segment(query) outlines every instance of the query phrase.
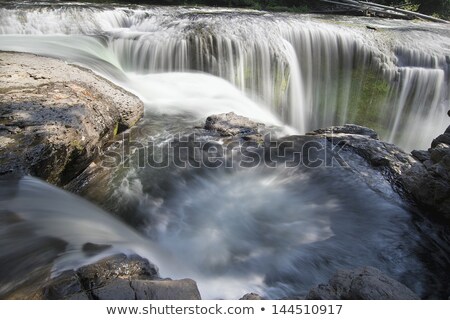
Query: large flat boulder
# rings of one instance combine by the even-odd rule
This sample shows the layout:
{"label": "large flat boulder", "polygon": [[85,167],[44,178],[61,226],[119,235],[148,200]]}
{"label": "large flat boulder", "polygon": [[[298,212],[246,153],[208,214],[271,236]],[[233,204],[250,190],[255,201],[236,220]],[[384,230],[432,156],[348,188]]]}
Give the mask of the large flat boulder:
{"label": "large flat boulder", "polygon": [[44,179],[56,185],[65,185],[86,168],[98,154],[99,150],[116,134],[134,125],[143,116],[143,103],[135,96],[88,70],[55,59],[20,53],[12,53],[0,52],[0,175],[11,173],[19,175],[30,174]]}
{"label": "large flat boulder", "polygon": [[147,260],[136,255],[128,256],[123,254],[120,254],[105,258],[93,264],[88,265],[75,270],[68,270],[57,277],[49,281],[43,290],[42,299],[54,299],[77,300],[81,299],[98,300],[197,300],[201,298],[197,285],[193,280],[189,279],[173,280],[159,278],[156,267]]}

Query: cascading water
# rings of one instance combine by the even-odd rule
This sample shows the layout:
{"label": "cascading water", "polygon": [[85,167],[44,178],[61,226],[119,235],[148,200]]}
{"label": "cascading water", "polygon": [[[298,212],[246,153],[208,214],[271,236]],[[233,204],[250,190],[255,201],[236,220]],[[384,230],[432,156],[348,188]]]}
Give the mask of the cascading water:
{"label": "cascading water", "polygon": [[[344,19],[331,21],[321,17],[265,14],[255,11],[238,12],[225,10],[151,7],[115,8],[76,5],[47,7],[34,5],[17,8],[3,8],[0,12],[0,34],[15,35],[13,39],[3,36],[0,48],[6,50],[24,50],[63,57],[77,63],[83,63],[92,68],[97,67],[81,56],[92,54],[112,64],[125,72],[144,74],[179,71],[202,71],[226,79],[255,101],[265,106],[285,123],[302,132],[328,126],[352,122],[373,127],[379,131],[383,138],[398,144],[406,149],[425,148],[433,138],[445,129],[445,115],[449,100],[449,31],[438,24],[401,22],[390,23],[373,20]],[[70,35],[71,48],[77,48],[80,40],[82,52],[66,55],[67,51],[54,50],[54,46],[60,44],[62,35]],[[30,35],[40,35],[45,38],[29,43]],[[366,28],[367,23],[374,25],[380,30],[374,31]],[[424,130],[414,130],[419,120]],[[416,49],[418,41],[422,46]]]}
{"label": "cascading water", "polygon": [[[302,132],[326,126],[352,122],[377,128],[384,138],[408,149],[425,146],[446,127],[445,115],[449,99],[449,45],[450,31],[436,24],[351,18],[328,18],[310,15],[271,14],[255,11],[201,8],[119,7],[89,4],[48,5],[32,4],[5,4],[0,7],[0,50],[16,50],[57,57],[88,67],[140,96],[145,104],[145,119],[139,124],[137,137],[144,145],[149,138],[163,145],[173,134],[192,132],[192,128],[210,114],[231,111],[276,126],[283,132]],[[258,291],[272,298],[304,294],[311,286],[327,280],[336,269],[372,265],[399,279],[424,297],[441,297],[449,293],[441,283],[437,265],[449,265],[439,258],[441,247],[431,231],[417,225],[405,208],[378,195],[361,182],[352,181],[345,170],[295,172],[279,168],[221,169],[140,168],[133,162],[129,168],[117,168],[108,176],[88,186],[83,194],[125,220],[134,230],[81,200],[31,178],[1,185],[0,200],[3,209],[0,227],[0,259],[35,270],[51,268],[54,273],[94,261],[99,256],[86,258],[80,247],[87,242],[112,244],[112,250],[104,253],[133,251],[149,259],[160,267],[162,276],[195,278],[205,298],[237,298],[248,291]],[[0,295],[4,295],[20,277],[31,282],[21,272],[0,278]],[[25,250],[30,243],[43,247],[43,260]],[[436,252],[436,256],[427,253],[428,260],[423,261],[424,251]],[[31,235],[25,236],[23,229],[36,231]],[[367,24],[376,27],[377,31],[366,29]],[[417,38],[424,47],[416,47]]]}

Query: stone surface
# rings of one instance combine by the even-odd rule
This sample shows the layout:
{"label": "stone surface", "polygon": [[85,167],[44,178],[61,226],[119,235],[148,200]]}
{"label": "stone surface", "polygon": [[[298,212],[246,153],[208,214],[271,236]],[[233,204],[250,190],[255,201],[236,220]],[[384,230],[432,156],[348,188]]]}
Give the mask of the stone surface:
{"label": "stone surface", "polygon": [[265,127],[263,124],[255,122],[245,117],[237,115],[233,112],[229,113],[220,114],[216,115],[212,115],[207,118],[205,124],[204,129],[217,132],[222,136],[226,137],[235,136],[242,136],[240,137],[259,135],[259,130]]}
{"label": "stone surface", "polygon": [[311,133],[307,133],[310,135],[321,134],[328,134],[326,135],[344,133],[346,134],[361,135],[369,137],[373,139],[378,139],[378,133],[373,130],[369,128],[363,127],[358,125],[350,124],[346,124],[342,126],[334,126],[327,128],[320,129],[316,130]]}
{"label": "stone surface", "polygon": [[423,163],[424,162],[430,160],[430,153],[427,151],[419,150],[421,151],[415,150],[414,149],[411,153],[413,157],[417,159],[418,160]]}
{"label": "stone surface", "polygon": [[124,253],[107,258],[103,259],[96,263],[82,267],[77,270],[77,274],[82,284],[85,289],[92,289],[103,285],[112,279],[120,278],[133,279],[153,279],[158,277],[157,268],[147,260],[135,255],[127,257]]}
{"label": "stone surface", "polygon": [[74,271],[67,271],[50,281],[44,289],[42,298],[47,299],[57,299],[78,300],[82,299],[107,300],[186,300],[201,299],[196,283],[190,279],[175,280],[167,279],[159,279],[156,268],[147,260],[135,255],[128,257],[122,254],[118,254],[101,260],[96,263],[82,267]]}
{"label": "stone surface", "polygon": [[130,284],[136,295],[136,300],[200,300],[201,298],[200,293],[197,287],[196,282],[190,279],[172,280],[164,279],[166,280],[133,280]]}
{"label": "stone surface", "polygon": [[406,170],[400,178],[402,184],[412,198],[422,207],[433,213],[438,217],[450,221],[450,140],[447,138],[450,137],[450,133],[447,133],[449,127],[445,133],[441,135],[432,142],[431,148],[427,151],[412,151],[413,155],[422,154],[428,154],[429,158],[423,158],[423,163],[416,163]]}
{"label": "stone surface", "polygon": [[241,298],[238,300],[264,300],[261,296],[255,293],[249,293],[247,294],[246,294]]}
{"label": "stone surface", "polygon": [[377,269],[370,267],[366,267],[354,270],[342,270],[337,272],[330,280],[327,284],[323,284],[311,289],[306,298],[308,300],[415,300],[420,298],[417,295],[404,285],[382,273]]}
{"label": "stone surface", "polygon": [[54,184],[63,185],[67,183],[85,169],[97,155],[99,150],[119,131],[130,127],[139,120],[143,113],[143,104],[138,98],[88,70],[67,64],[59,60],[27,54],[1,52],[0,60],[0,175],[9,173],[20,174],[30,174],[44,179]]}
{"label": "stone surface", "polygon": [[[415,164],[420,162],[416,158],[406,153],[398,147],[392,144],[378,140],[372,137],[376,136],[371,129],[351,125],[339,127],[339,132],[329,129],[323,129],[310,133],[309,136],[316,137],[320,137],[327,140],[332,145],[341,148],[340,154],[342,158],[344,165],[354,172],[356,177],[363,179],[373,190],[386,194],[390,193],[390,189],[394,190],[403,197],[405,192],[400,182],[400,177]],[[355,156],[359,156],[363,161],[359,161]],[[376,171],[376,175],[367,173]],[[354,132],[366,133],[364,134],[354,134]],[[382,175],[382,179],[378,178],[380,172]],[[393,198],[392,194],[387,197]]]}
{"label": "stone surface", "polygon": [[[344,150],[360,156],[366,161],[370,169],[375,169],[382,173],[385,178],[391,185],[403,198],[411,200],[431,214],[448,221],[450,217],[450,153],[449,138],[450,134],[444,133],[434,140],[429,151],[412,151],[411,156],[395,145],[371,138],[372,134],[354,134],[357,130],[352,127],[344,126],[335,131],[331,128],[318,130],[308,135],[325,138],[334,145],[342,145]],[[351,165],[352,171],[359,172],[359,176],[364,176],[364,168],[358,169]],[[372,180],[369,175],[366,179],[370,185]],[[366,131],[361,127],[360,132]]]}

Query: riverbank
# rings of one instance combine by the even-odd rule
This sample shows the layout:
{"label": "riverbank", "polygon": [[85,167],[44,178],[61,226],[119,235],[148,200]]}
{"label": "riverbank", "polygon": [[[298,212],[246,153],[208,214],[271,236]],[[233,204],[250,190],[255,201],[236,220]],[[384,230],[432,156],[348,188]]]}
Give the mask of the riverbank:
{"label": "riverbank", "polygon": [[116,135],[134,125],[143,116],[143,103],[135,96],[88,70],[53,59],[28,54],[0,52],[0,132],[0,174],[33,175],[59,186],[66,184],[81,173],[99,154],[100,150]]}

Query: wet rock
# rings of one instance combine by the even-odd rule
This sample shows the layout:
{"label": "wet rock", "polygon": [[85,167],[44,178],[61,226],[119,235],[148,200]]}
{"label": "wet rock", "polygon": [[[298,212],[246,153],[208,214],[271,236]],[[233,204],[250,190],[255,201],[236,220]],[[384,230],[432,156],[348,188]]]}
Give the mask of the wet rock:
{"label": "wet rock", "polygon": [[436,148],[438,144],[442,143],[443,144],[450,145],[450,133],[445,133],[439,136],[435,139],[433,141],[431,146],[432,148]]}
{"label": "wet rock", "polygon": [[308,300],[415,300],[420,298],[417,295],[404,285],[382,273],[377,269],[370,267],[366,267],[354,270],[342,270],[337,272],[330,280],[327,284],[323,284],[311,289],[306,298]]}
{"label": "wet rock", "polygon": [[77,273],[73,270],[69,270],[64,272],[55,279],[51,281],[51,285],[45,287],[44,292],[44,296],[46,299],[53,300],[60,299],[63,297],[67,299],[71,299],[74,296],[80,297],[84,295],[87,299],[89,297],[84,291]]}
{"label": "wet rock", "polygon": [[431,147],[428,151],[413,151],[413,154],[429,154],[429,158],[421,163],[417,163],[413,165],[401,176],[400,181],[411,197],[422,207],[433,213],[437,214],[437,217],[450,220],[450,140],[448,140],[450,133],[446,132],[450,130],[450,126],[444,134],[433,140]]}
{"label": "wet rock", "polygon": [[124,279],[115,279],[104,286],[94,289],[92,293],[95,299],[104,300],[200,300],[201,297],[196,284],[193,280],[189,279],[175,280],[160,280],[156,281],[150,280],[135,280],[131,281]]}
{"label": "wet rock", "polygon": [[163,280],[149,280],[151,281],[143,280],[134,280],[130,282],[131,287],[135,292],[137,300],[200,300],[201,297],[195,281],[188,279],[174,280],[167,279]]}
{"label": "wet rock", "polygon": [[446,157],[450,157],[450,146],[446,144],[442,143],[438,143],[434,148],[430,149],[430,160],[435,164],[441,162]]}
{"label": "wet rock", "polygon": [[[431,214],[437,214],[439,218],[450,219],[450,135],[447,131],[434,140],[429,151],[413,151],[411,155],[394,145],[376,139],[377,135],[370,129],[352,125],[319,129],[307,135],[314,137],[320,137],[327,140],[332,144],[342,146],[344,153],[350,154],[347,158],[350,169],[365,180],[372,189],[385,193],[386,188],[379,188],[372,177],[365,171],[374,169],[381,173],[395,191],[404,198],[411,200]],[[368,165],[355,166],[354,155],[360,156]]]}
{"label": "wet rock", "polygon": [[411,153],[413,157],[417,159],[418,160],[423,163],[423,162],[431,160],[430,159],[430,153],[427,151],[422,151],[424,150],[419,151],[417,150],[413,150]]}
{"label": "wet rock", "polygon": [[135,255],[128,257],[122,254],[103,259],[93,264],[82,267],[74,271],[67,271],[50,281],[44,289],[43,294],[43,299],[66,299],[70,300],[89,299],[112,300],[134,300],[138,299],[163,300],[182,300],[201,299],[196,283],[190,279],[175,280],[159,278],[155,267],[147,260]]}
{"label": "wet rock", "polygon": [[325,138],[334,145],[342,146],[342,149],[353,154],[361,157],[368,163],[370,167],[382,172],[385,178],[396,188],[398,188],[398,181],[400,176],[414,164],[418,162],[415,158],[408,154],[398,147],[392,144],[378,140],[376,132],[370,129],[353,125],[347,125],[340,127],[334,127],[317,130],[308,135]]}
{"label": "wet rock", "polygon": [[241,298],[238,300],[264,300],[261,296],[255,293],[249,293],[247,294],[246,294]]}
{"label": "wet rock", "polygon": [[221,114],[216,115],[212,115],[207,118],[205,124],[204,129],[216,132],[225,137],[236,136],[240,136],[242,137],[247,136],[258,135],[261,128],[265,128],[263,124],[255,122],[245,117],[237,115],[233,112]]}
{"label": "wet rock", "polygon": [[93,289],[92,292],[94,299],[99,300],[136,300],[135,294],[134,290],[130,287],[130,281],[125,279],[114,279],[108,283],[103,286]]}
{"label": "wet rock", "polygon": [[88,70],[67,64],[59,60],[27,54],[1,52],[0,60],[0,175],[11,173],[24,175],[29,174],[42,178],[54,184],[63,185],[69,182],[87,167],[98,154],[100,149],[118,132],[134,125],[143,113],[143,104],[138,98]]}
{"label": "wet rock", "polygon": [[373,139],[378,139],[378,135],[377,132],[369,128],[363,127],[358,125],[350,124],[346,124],[342,126],[334,126],[326,128],[316,130],[311,133],[308,133],[307,135],[326,134],[326,135],[343,133],[344,134],[360,135],[369,137]]}
{"label": "wet rock", "polygon": [[158,277],[157,268],[147,260],[135,255],[127,257],[124,253],[103,259],[96,263],[82,267],[77,270],[77,274],[82,284],[85,289],[92,289],[104,285],[113,279],[119,278],[134,279],[153,279]]}

